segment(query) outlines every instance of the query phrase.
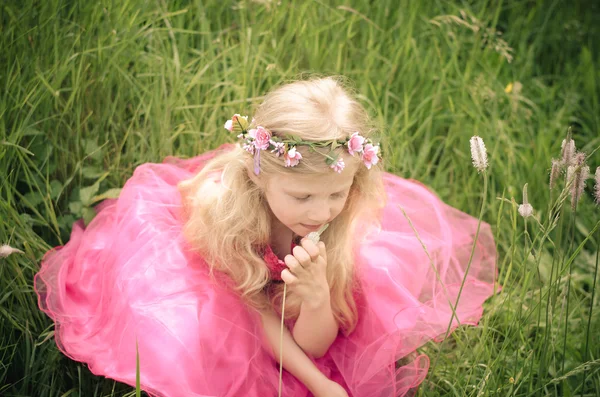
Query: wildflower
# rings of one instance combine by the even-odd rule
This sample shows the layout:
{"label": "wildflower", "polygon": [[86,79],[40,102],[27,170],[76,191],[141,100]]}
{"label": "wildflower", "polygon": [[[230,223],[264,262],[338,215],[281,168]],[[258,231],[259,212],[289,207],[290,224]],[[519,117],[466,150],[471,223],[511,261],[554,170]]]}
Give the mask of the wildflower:
{"label": "wildflower", "polygon": [[569,166],[567,172],[567,179],[568,183],[571,183],[571,206],[574,211],[583,193],[585,186],[586,181],[589,176],[589,166],[585,165],[585,153],[577,153],[575,157],[576,165]]}
{"label": "wildflower", "polygon": [[342,157],[340,157],[329,167],[331,168],[335,171],[339,173],[341,173],[345,166],[345,165],[344,161]]}
{"label": "wildflower", "polygon": [[271,153],[275,153],[277,157],[285,153],[285,144],[282,142],[278,142],[271,140],[270,142],[274,147],[273,151],[272,149],[271,152]]}
{"label": "wildflower", "polygon": [[596,168],[595,175],[595,200],[597,205],[600,205],[600,166]]}
{"label": "wildflower", "polygon": [[255,146],[252,144],[245,143],[242,148],[248,152],[252,154],[256,153],[255,152]]}
{"label": "wildflower", "polygon": [[518,211],[520,215],[524,218],[526,218],[532,215],[533,213],[533,207],[528,202],[527,188],[528,184],[525,184],[523,188],[523,204],[519,205]]}
{"label": "wildflower", "polygon": [[351,137],[347,144],[348,148],[348,152],[353,156],[355,152],[362,152],[363,150],[363,145],[365,141],[365,138],[361,136],[358,132],[354,132],[351,136]]}
{"label": "wildflower", "polygon": [[301,153],[296,150],[296,147],[293,147],[287,151],[284,156],[285,162],[285,167],[293,167],[297,165],[302,158],[302,157]]}
{"label": "wildflower", "polygon": [[314,242],[312,243],[318,244],[320,240],[320,236],[329,226],[329,224],[325,224],[325,225],[321,227],[318,231],[309,233],[306,237],[307,238],[312,241]]}
{"label": "wildflower", "polygon": [[485,145],[482,139],[478,136],[473,136],[470,140],[471,155],[474,167],[479,171],[477,172],[483,172],[488,166],[487,154]]}
{"label": "wildflower", "polygon": [[271,136],[270,132],[263,127],[259,126],[254,129],[250,129],[248,132],[249,136],[253,138],[253,144],[257,150],[264,150],[268,149],[271,141]]}
{"label": "wildflower", "polygon": [[549,185],[551,190],[552,190],[560,173],[561,169],[561,164],[560,160],[552,159],[552,166],[550,174],[550,180]]}
{"label": "wildflower", "polygon": [[586,154],[582,152],[577,152],[573,157],[572,161],[572,165],[579,166],[584,165],[586,158]]}
{"label": "wildflower", "polygon": [[371,144],[366,144],[364,147],[363,152],[361,156],[361,158],[368,169],[371,169],[371,166],[377,164],[378,160],[379,160],[378,156],[379,146],[374,146]]}
{"label": "wildflower", "polygon": [[533,213],[533,207],[528,203],[524,203],[520,205],[519,206],[518,211],[521,216],[525,218],[530,217]]}
{"label": "wildflower", "polygon": [[0,247],[0,258],[4,258],[14,253],[22,253],[24,252],[20,250],[12,247],[6,244]]}
{"label": "wildflower", "polygon": [[569,127],[567,135],[567,138],[562,141],[561,149],[562,161],[562,166],[567,167],[573,165],[574,158],[576,150],[575,142],[572,138],[571,128]]}

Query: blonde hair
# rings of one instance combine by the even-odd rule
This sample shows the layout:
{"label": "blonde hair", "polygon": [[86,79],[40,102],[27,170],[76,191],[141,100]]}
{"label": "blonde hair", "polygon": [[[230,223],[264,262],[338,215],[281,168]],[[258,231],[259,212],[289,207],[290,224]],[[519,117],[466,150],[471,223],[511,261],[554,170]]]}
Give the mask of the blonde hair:
{"label": "blonde hair", "polygon": [[[260,248],[269,244],[272,214],[262,190],[250,177],[253,167],[252,155],[237,146],[211,159],[196,176],[179,184],[187,218],[183,232],[192,247],[203,255],[211,270],[225,273],[233,282],[233,286],[249,304],[259,309],[270,305],[280,311],[284,284],[271,282],[268,269],[260,253]],[[320,141],[344,139],[356,131],[367,138],[375,131],[363,106],[355,100],[339,78],[327,77],[288,83],[268,93],[254,115],[255,124],[263,126],[277,136],[295,135],[304,140]],[[360,286],[355,279],[354,256],[359,222],[371,221],[377,224],[385,201],[381,172],[381,162],[369,169],[359,164],[344,208],[321,237],[327,248],[328,265],[327,272],[333,313],[343,331],[349,333],[354,329],[357,319],[357,311],[354,293]],[[314,174],[335,172],[326,165],[323,155],[301,150],[303,158],[298,166],[285,168],[282,158],[265,151],[261,157],[259,178],[269,179],[279,174]],[[285,313],[287,319],[299,316],[301,300],[292,292],[287,292]],[[345,156],[351,161],[361,161],[358,157]]]}

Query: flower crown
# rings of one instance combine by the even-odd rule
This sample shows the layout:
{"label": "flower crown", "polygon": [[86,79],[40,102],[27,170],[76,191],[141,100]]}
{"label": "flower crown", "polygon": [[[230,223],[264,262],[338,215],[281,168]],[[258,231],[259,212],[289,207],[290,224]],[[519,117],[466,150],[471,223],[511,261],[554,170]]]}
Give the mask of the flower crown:
{"label": "flower crown", "polygon": [[[343,140],[317,141],[304,141],[299,137],[292,135],[285,139],[275,136],[268,130],[261,126],[249,128],[255,124],[254,119],[249,124],[248,117],[236,114],[224,124],[224,128],[233,133],[238,133],[237,138],[243,141],[243,149],[254,155],[254,172],[257,176],[260,171],[260,155],[262,150],[269,150],[278,157],[283,155],[285,167],[295,167],[303,157],[297,147],[298,145],[307,146],[311,150],[324,156],[327,165],[335,171],[341,173],[345,166],[343,158],[333,153],[337,147],[346,147],[350,155],[358,154],[365,165],[369,169],[379,161],[380,146],[369,139],[362,136],[357,132]],[[316,148],[322,148],[330,146],[330,151],[326,154],[316,150]]]}

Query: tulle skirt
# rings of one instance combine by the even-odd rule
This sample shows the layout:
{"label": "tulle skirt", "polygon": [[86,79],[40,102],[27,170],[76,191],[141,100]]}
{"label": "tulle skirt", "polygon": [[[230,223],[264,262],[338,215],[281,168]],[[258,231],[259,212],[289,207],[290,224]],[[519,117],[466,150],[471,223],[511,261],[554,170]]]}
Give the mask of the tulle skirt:
{"label": "tulle skirt", "polygon": [[[106,200],[96,207],[97,215],[86,228],[81,220],[74,224],[69,243],[46,252],[34,281],[40,308],[55,321],[55,339],[58,347],[68,357],[87,364],[92,373],[134,385],[136,380],[136,353],[140,361],[141,388],[153,396],[174,397],[186,396],[251,397],[277,396],[279,380],[279,365],[266,345],[259,315],[223,284],[214,282],[202,257],[192,251],[182,235],[183,215],[180,195],[176,186],[179,181],[191,178],[224,147],[187,160],[169,157],[161,164],[147,163],[138,167],[124,186],[119,198]],[[471,260],[478,220],[445,204],[421,184],[386,173],[384,179],[388,198],[381,229],[371,232],[357,250],[356,267],[362,286],[358,325],[349,336],[339,335],[325,356],[314,361],[322,372],[345,387],[351,397],[403,396],[423,381],[430,366],[427,355],[412,354],[408,363],[398,367],[396,362],[430,340],[445,336],[452,317],[452,307],[460,297],[450,329],[466,324],[476,325],[482,314],[482,303],[494,293],[496,249],[489,225],[482,222]],[[312,396],[293,375],[283,371],[283,395],[291,397]]]}

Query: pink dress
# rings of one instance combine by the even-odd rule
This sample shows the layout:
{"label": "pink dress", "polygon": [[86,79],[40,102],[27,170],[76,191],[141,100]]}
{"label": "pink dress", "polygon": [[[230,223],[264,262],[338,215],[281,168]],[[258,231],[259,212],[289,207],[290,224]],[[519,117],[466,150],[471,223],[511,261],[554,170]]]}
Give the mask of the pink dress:
{"label": "pink dress", "polygon": [[[147,163],[138,167],[125,185],[118,199],[105,200],[96,209],[98,214],[86,228],[81,220],[74,224],[70,240],[66,245],[52,249],[44,256],[35,284],[40,308],[55,321],[55,336],[58,347],[68,357],[87,364],[92,373],[134,385],[136,380],[136,342],[139,354],[142,389],[154,396],[174,397],[241,396],[253,397],[276,396],[278,390],[279,366],[265,346],[260,319],[255,311],[248,309],[233,292],[210,279],[204,259],[192,252],[181,234],[182,225],[181,198],[176,186],[179,181],[190,178],[221,150],[228,150],[226,146],[188,160],[169,157],[161,164]],[[356,267],[363,291],[359,304],[359,319],[356,329],[348,336],[339,335],[324,357],[314,360],[322,372],[345,387],[351,397],[378,397],[403,396],[422,382],[428,372],[429,358],[422,354],[397,369],[395,363],[428,341],[445,335],[452,313],[451,306],[461,294],[451,329],[461,324],[476,325],[482,314],[482,303],[494,293],[496,250],[490,226],[483,222],[462,292],[461,288],[477,228],[477,219],[445,204],[421,184],[386,173],[384,177],[388,201],[381,228],[360,243],[356,256]],[[308,397],[312,394],[290,374],[283,371],[283,397]],[[267,253],[264,258],[275,274],[282,262]],[[429,252],[430,260],[399,207],[403,208]]]}

